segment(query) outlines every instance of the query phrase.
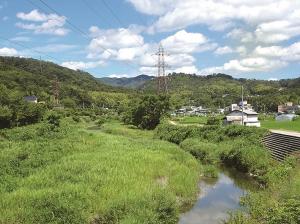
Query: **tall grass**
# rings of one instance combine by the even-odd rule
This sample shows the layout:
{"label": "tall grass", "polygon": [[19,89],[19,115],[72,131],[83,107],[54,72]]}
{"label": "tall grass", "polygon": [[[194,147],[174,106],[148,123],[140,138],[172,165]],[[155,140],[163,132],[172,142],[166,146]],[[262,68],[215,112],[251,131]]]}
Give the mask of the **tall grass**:
{"label": "tall grass", "polygon": [[[56,132],[57,138],[51,138],[36,135],[40,125],[31,126],[4,131],[0,134],[3,138],[0,144],[0,223],[120,223],[177,223],[179,210],[187,204],[191,204],[196,194],[199,171],[199,165],[195,159],[175,145],[161,140],[152,140],[152,132],[144,132],[115,123],[103,125],[103,131],[87,131],[84,124],[65,120],[61,125],[63,130]],[[24,131],[30,134],[23,135]]]}

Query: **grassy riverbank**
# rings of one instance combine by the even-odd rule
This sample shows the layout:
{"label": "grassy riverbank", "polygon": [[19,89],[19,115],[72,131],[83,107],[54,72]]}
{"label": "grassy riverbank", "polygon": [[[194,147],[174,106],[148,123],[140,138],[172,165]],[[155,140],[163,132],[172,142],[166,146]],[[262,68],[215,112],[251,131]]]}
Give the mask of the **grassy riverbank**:
{"label": "grassy riverbank", "polygon": [[210,165],[212,174],[214,174],[217,164],[224,164],[235,168],[254,177],[262,186],[261,190],[250,194],[243,200],[243,204],[248,208],[249,214],[246,215],[242,213],[237,214],[233,214],[231,219],[226,223],[235,224],[254,224],[258,223],[267,224],[293,224],[300,223],[299,216],[300,218],[300,173],[299,169],[300,165],[296,158],[289,158],[283,164],[272,160],[268,152],[261,143],[261,139],[267,133],[266,129],[237,126],[231,126],[225,127],[215,126],[197,127],[193,126],[185,127],[167,124],[163,124],[158,127],[156,137],[163,139],[179,144],[182,149],[189,152],[196,158],[206,164]]}
{"label": "grassy riverbank", "polygon": [[25,127],[2,131],[0,135],[0,179],[0,223],[126,223],[176,223],[180,209],[193,202],[196,194],[200,168],[198,163],[189,153],[185,152],[174,144],[152,138],[154,132],[138,130],[132,127],[114,123],[105,124],[102,131],[95,128],[88,129],[86,123],[76,123],[70,120],[64,120],[59,129],[54,132],[44,129],[44,123]]}
{"label": "grassy riverbank", "polygon": [[293,131],[300,132],[300,120],[299,118],[293,121],[277,121],[274,119],[268,119],[261,121],[261,126],[265,128],[272,129],[282,130]]}

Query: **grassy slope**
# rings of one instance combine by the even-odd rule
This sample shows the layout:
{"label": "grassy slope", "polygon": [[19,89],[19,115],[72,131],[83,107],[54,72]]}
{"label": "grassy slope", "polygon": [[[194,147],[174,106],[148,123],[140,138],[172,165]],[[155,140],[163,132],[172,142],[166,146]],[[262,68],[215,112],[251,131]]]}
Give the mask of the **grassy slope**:
{"label": "grassy slope", "polygon": [[278,122],[274,120],[265,120],[261,122],[262,127],[270,129],[278,129],[294,131],[300,132],[300,119],[298,119],[294,121],[282,121]]}
{"label": "grassy slope", "polygon": [[[36,125],[9,131],[7,135],[13,135],[14,141],[5,140],[0,142],[0,198],[0,223],[113,223],[117,222],[122,223],[176,223],[179,207],[192,202],[197,190],[196,184],[198,180],[199,165],[189,154],[184,152],[177,146],[163,141],[152,139],[152,132],[143,132],[115,123],[105,125],[104,129],[106,133],[99,131],[87,131],[83,125],[66,126],[66,135],[56,139],[36,138],[34,132]],[[34,136],[32,140],[22,141],[17,136],[25,137]]]}

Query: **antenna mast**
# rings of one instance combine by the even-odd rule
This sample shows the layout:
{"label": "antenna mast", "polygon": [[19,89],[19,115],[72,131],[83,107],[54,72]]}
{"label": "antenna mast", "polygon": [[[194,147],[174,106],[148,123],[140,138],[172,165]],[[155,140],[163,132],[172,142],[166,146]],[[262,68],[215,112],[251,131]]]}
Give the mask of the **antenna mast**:
{"label": "antenna mast", "polygon": [[158,57],[158,61],[156,67],[158,68],[157,73],[157,94],[164,93],[166,94],[168,90],[167,85],[167,78],[165,73],[165,69],[167,66],[165,62],[165,52],[163,47],[161,43],[159,46],[158,52],[156,54]]}

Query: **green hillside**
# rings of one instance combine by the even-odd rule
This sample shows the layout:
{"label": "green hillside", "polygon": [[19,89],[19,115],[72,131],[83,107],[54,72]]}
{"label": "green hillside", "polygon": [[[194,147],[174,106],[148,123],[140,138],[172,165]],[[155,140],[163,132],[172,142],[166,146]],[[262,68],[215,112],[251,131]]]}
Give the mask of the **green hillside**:
{"label": "green hillside", "polygon": [[[236,79],[228,75],[222,74],[215,74],[207,76],[199,76],[180,73],[174,73],[168,76],[168,90],[174,101],[178,103],[178,105],[190,104],[198,106],[199,105],[210,107],[224,107],[230,105],[231,103],[238,102],[241,98],[241,87],[243,84],[245,99],[255,107],[255,109],[261,112],[265,111],[268,112],[276,111],[279,104],[289,101],[293,102],[297,104],[300,103],[300,78],[294,79],[275,81],[240,79]],[[151,80],[147,82],[143,88],[147,92],[156,92],[156,80]]]}
{"label": "green hillside", "polygon": [[13,57],[0,57],[0,74],[1,86],[4,86],[11,91],[15,91],[22,95],[36,95],[40,101],[49,101],[53,93],[53,86],[56,79],[59,81],[59,93],[61,99],[70,98],[74,99],[77,104],[81,103],[85,101],[89,104],[86,94],[88,92],[94,91],[115,92],[129,92],[126,90],[112,87],[99,82],[91,75],[89,73],[77,70],[77,71],[66,68],[50,62],[40,61],[34,59]]}
{"label": "green hillside", "polygon": [[112,78],[108,77],[98,78],[99,81],[104,83],[108,85],[122,87],[136,89],[138,89],[144,86],[147,81],[154,79],[155,78],[153,76],[141,75],[138,76],[134,77]]}

